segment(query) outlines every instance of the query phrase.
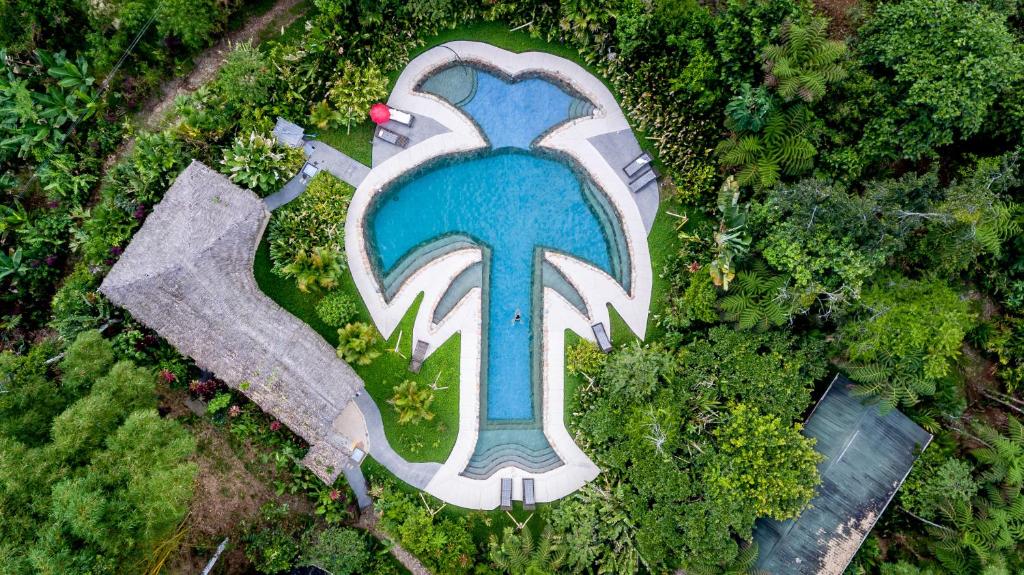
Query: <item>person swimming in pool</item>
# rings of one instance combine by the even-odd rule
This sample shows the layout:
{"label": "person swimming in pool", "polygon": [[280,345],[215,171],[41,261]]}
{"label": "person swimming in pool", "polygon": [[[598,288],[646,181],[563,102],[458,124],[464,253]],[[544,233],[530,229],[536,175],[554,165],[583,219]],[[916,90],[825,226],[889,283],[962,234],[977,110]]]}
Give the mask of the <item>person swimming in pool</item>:
{"label": "person swimming in pool", "polygon": [[520,309],[516,308],[513,319],[513,325],[517,324],[522,321],[520,320],[522,319]]}

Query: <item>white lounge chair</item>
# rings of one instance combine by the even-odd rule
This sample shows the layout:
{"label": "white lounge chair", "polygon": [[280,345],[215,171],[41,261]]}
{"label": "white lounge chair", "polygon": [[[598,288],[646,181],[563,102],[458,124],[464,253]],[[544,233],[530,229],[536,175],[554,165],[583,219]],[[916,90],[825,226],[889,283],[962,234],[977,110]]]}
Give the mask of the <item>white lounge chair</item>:
{"label": "white lounge chair", "polygon": [[640,172],[647,166],[651,164],[652,158],[648,153],[644,152],[624,167],[623,170],[628,177],[632,178]]}
{"label": "white lounge chair", "polygon": [[414,116],[404,111],[389,107],[390,117],[391,120],[406,126],[412,126],[414,120]]}

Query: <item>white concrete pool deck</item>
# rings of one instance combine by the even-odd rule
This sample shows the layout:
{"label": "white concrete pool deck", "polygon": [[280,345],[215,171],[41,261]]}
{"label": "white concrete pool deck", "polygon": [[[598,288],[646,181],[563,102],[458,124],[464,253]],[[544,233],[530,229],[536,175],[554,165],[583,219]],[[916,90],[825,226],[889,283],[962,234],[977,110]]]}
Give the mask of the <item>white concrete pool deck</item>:
{"label": "white concrete pool deck", "polygon": [[[346,251],[355,282],[380,332],[389,338],[419,293],[425,294],[414,324],[412,338],[429,343],[428,356],[455,332],[461,332],[459,426],[455,448],[422,489],[444,501],[464,508],[493,509],[499,506],[501,478],[513,478],[513,499],[522,500],[522,477],[534,478],[537,502],[554,501],[575,491],[597,476],[600,470],[575,444],[564,423],[564,331],[568,329],[593,342],[592,324],[601,322],[610,330],[608,305],[613,305],[631,330],[642,338],[645,333],[653,279],[643,217],[623,178],[589,139],[630,129],[614,98],[601,81],[576,64],[550,54],[534,52],[515,54],[484,43],[459,41],[431,49],[411,62],[400,76],[388,102],[391,106],[434,121],[449,130],[413,143],[376,164],[357,189],[350,206],[346,226]],[[473,454],[480,423],[480,380],[482,323],[480,288],[473,288],[439,324],[432,323],[433,312],[451,281],[468,266],[482,259],[480,249],[462,249],[431,261],[407,278],[389,303],[375,277],[363,227],[364,217],[375,196],[401,175],[435,157],[485,147],[487,143],[473,123],[455,107],[435,96],[413,91],[420,79],[454,60],[453,50],[464,62],[479,63],[514,77],[537,72],[571,86],[596,105],[593,115],[568,122],[544,136],[538,145],[568,154],[601,187],[620,216],[630,257],[631,294],[626,292],[617,281],[599,269],[563,255],[547,253],[545,259],[561,270],[586,301],[589,317],[582,314],[549,287],[543,291],[542,406],[543,432],[565,465],[543,473],[531,473],[508,465],[484,480],[460,476]]]}

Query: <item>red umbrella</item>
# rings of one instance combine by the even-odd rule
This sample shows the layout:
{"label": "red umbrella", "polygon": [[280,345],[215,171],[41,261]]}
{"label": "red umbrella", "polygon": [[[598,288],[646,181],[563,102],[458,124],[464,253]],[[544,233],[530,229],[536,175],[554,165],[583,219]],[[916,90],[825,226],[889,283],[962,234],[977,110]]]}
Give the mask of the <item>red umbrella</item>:
{"label": "red umbrella", "polygon": [[378,125],[384,124],[390,120],[390,110],[384,103],[377,103],[370,107],[369,115],[372,121]]}

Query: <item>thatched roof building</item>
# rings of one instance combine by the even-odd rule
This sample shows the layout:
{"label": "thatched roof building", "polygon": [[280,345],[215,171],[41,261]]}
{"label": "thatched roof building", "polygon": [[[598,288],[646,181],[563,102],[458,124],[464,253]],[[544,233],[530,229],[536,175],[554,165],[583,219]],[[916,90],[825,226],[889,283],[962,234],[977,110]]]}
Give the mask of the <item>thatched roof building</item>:
{"label": "thatched roof building", "polygon": [[810,507],[796,519],[783,522],[761,519],[755,525],[754,538],[759,546],[758,568],[772,575],[841,575],[909,473],[916,459],[933,437],[896,409],[882,416],[878,407],[850,393],[851,381],[838,375],[812,412],[803,433],[817,440],[816,449],[826,457],[818,467],[822,482]]}
{"label": "thatched roof building", "polygon": [[232,387],[241,390],[264,410],[274,415],[313,446],[305,463],[325,481],[333,482],[350,452],[351,442],[331,428],[345,407],[363,387],[363,382],[320,336],[261,292],[252,273],[255,253],[270,215],[262,201],[252,192],[240,188],[201,163],[194,162],[180,174],[101,285],[101,291],[114,303],[125,308],[139,321],[153,329],[183,353]]}

